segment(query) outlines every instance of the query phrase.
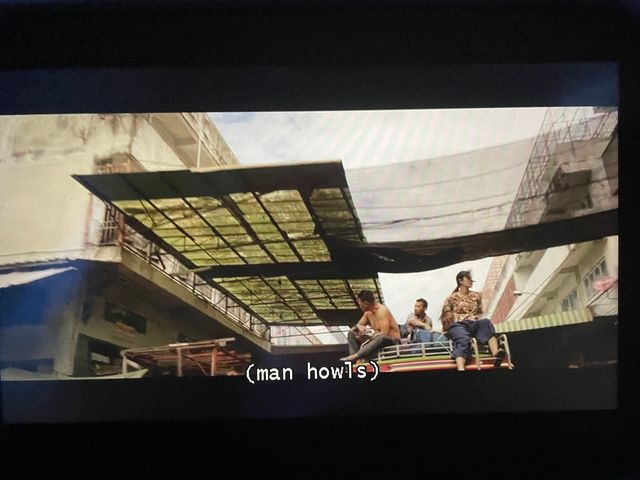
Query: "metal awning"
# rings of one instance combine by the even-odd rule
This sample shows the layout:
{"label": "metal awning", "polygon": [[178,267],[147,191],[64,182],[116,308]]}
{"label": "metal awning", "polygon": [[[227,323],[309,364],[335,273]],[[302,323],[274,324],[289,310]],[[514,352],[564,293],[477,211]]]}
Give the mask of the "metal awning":
{"label": "metal awning", "polygon": [[590,309],[584,308],[582,309],[572,310],[516,320],[503,322],[495,326],[496,333],[507,333],[520,331],[554,327],[583,323],[589,322],[593,321],[593,316]]}
{"label": "metal awning", "polygon": [[124,213],[131,225],[152,241],[171,253],[208,283],[224,292],[256,316],[269,323],[290,325],[353,324],[359,317],[354,294],[363,289],[373,290],[382,298],[376,270],[371,267],[341,263],[334,252],[336,243],[362,245],[367,244],[351,198],[341,161],[244,168],[224,168],[206,171],[180,171],[74,176],[86,188]]}
{"label": "metal awning", "polygon": [[53,268],[25,271],[13,271],[6,273],[0,273],[0,289],[27,284],[75,269],[72,267],[64,267],[62,268]]}

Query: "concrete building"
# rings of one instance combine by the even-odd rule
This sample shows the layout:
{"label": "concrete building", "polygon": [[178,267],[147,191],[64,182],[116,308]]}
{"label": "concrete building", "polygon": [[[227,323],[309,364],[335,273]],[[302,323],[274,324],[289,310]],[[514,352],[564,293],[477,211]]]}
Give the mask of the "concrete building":
{"label": "concrete building", "polygon": [[502,267],[501,273],[502,281],[493,296],[487,298],[487,311],[495,324],[507,321],[581,309],[589,306],[594,316],[617,315],[617,289],[615,285],[605,294],[595,288],[596,282],[604,277],[618,278],[618,237],[614,236],[595,241],[561,246],[548,249],[511,255],[497,261]]}
{"label": "concrete building", "polygon": [[[582,118],[569,117],[566,110],[550,111],[537,139],[515,203],[507,223],[508,227],[566,219],[598,212],[616,209],[618,204],[617,177],[617,110],[596,111]],[[617,315],[618,244],[618,236],[610,236],[595,241],[559,246],[543,250],[526,252],[494,258],[483,291],[485,308],[495,324],[588,308],[592,317]],[[608,280],[606,293],[597,281]]]}
{"label": "concrete building", "polygon": [[121,349],[235,336],[238,350],[258,353],[270,351],[269,330],[266,325],[254,321],[227,297],[202,282],[167,253],[128,227],[121,216],[92,195],[70,176],[76,174],[109,173],[168,170],[239,164],[237,159],[206,114],[190,113],[165,113],[161,114],[89,115],[48,115],[0,117],[0,261],[1,367],[64,376],[89,376],[120,372],[119,353]]}
{"label": "concrete building", "polygon": [[[499,333],[508,333],[510,346],[516,353],[514,363],[521,369],[596,367],[615,364],[617,360],[618,288],[618,236],[614,235],[587,242],[561,245],[541,250],[524,252],[493,258],[483,291],[484,307]],[[600,212],[615,211],[618,206],[617,108],[573,109],[549,109],[535,143],[515,201],[507,221],[506,228],[577,217]]]}

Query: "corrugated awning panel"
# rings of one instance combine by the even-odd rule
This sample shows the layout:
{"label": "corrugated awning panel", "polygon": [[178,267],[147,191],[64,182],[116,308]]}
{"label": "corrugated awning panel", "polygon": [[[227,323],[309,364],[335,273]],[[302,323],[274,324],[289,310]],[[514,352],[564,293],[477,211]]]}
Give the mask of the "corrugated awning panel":
{"label": "corrugated awning panel", "polygon": [[[286,277],[240,277],[238,278],[216,278],[212,279],[213,284],[228,292],[235,297],[240,298],[267,322],[277,324],[295,323],[299,324],[320,325],[324,323],[320,311],[333,310],[340,310],[351,311],[358,308],[354,296],[357,292],[363,289],[368,289],[378,293],[380,290],[377,279],[361,280],[338,279],[334,280],[292,280]],[[350,318],[345,320],[345,324],[351,322]]]}
{"label": "corrugated awning panel", "polygon": [[315,223],[299,192],[294,190],[260,193],[233,194],[222,199],[210,197],[129,201],[113,201],[113,204],[129,216],[137,220],[196,266],[230,265],[297,262],[327,262],[331,260],[327,247],[319,234],[315,232]]}
{"label": "corrugated awning panel", "polygon": [[313,209],[324,231],[331,236],[355,242],[364,242],[365,240],[360,222],[357,215],[348,189],[328,188],[326,189],[318,189],[313,191],[310,200]]}
{"label": "corrugated awning panel", "polygon": [[567,311],[520,319],[518,320],[503,322],[495,326],[497,333],[506,333],[520,331],[562,326],[589,322],[593,320],[593,316],[589,308],[580,309]]}
{"label": "corrugated awning panel", "polygon": [[92,192],[117,207],[147,236],[175,255],[188,267],[197,268],[204,279],[230,296],[267,322],[322,324],[323,311],[356,309],[355,294],[362,289],[371,289],[381,296],[376,272],[348,272],[335,263],[325,239],[332,238],[361,244],[365,242],[340,162],[327,162],[320,164],[303,164],[295,166],[228,169],[201,173],[187,171],[129,174],[80,176],[76,178]]}

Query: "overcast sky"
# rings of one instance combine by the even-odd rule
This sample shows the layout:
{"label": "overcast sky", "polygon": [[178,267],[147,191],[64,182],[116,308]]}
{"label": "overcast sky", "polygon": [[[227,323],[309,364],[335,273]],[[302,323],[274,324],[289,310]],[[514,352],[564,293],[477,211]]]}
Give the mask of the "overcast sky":
{"label": "overcast sky", "polygon": [[[212,119],[242,165],[329,160],[342,160],[348,178],[349,170],[446,156],[509,143],[537,136],[546,108],[514,108],[508,109],[388,110],[384,111],[294,112],[227,113],[211,113]],[[455,275],[459,270],[471,269],[476,282],[473,290],[481,290],[490,264],[490,259],[482,259],[427,272],[397,275],[379,274],[385,301],[398,321],[402,324],[411,311],[416,298],[425,297],[429,302],[428,314],[436,321],[445,297],[455,288]]]}

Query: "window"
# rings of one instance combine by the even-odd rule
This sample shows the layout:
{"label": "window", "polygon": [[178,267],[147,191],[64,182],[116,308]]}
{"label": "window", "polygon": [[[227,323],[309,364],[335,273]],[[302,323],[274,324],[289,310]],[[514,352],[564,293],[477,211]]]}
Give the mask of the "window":
{"label": "window", "polygon": [[608,275],[608,271],[605,259],[602,259],[585,277],[583,281],[586,293],[586,296],[589,300],[596,292],[593,286],[594,282],[600,278],[604,276]]}
{"label": "window", "polygon": [[[125,222],[124,215],[111,205],[107,204],[100,236],[100,245],[110,245],[119,244],[122,240]],[[116,154],[111,157],[94,160],[94,172],[100,174],[117,173],[141,172],[145,171],[142,165],[133,157],[127,154]]]}
{"label": "window", "polygon": [[125,309],[113,303],[107,302],[105,306],[104,318],[108,321],[132,329],[141,334],[146,334],[146,319],[139,315]]}
{"label": "window", "polygon": [[122,358],[120,353],[123,347],[85,336],[80,334],[78,345],[80,350],[77,355],[76,375],[81,376],[97,376],[118,374],[122,373]]}
{"label": "window", "polygon": [[579,308],[578,301],[578,296],[577,289],[575,289],[565,297],[562,302],[562,311],[574,310]]}

